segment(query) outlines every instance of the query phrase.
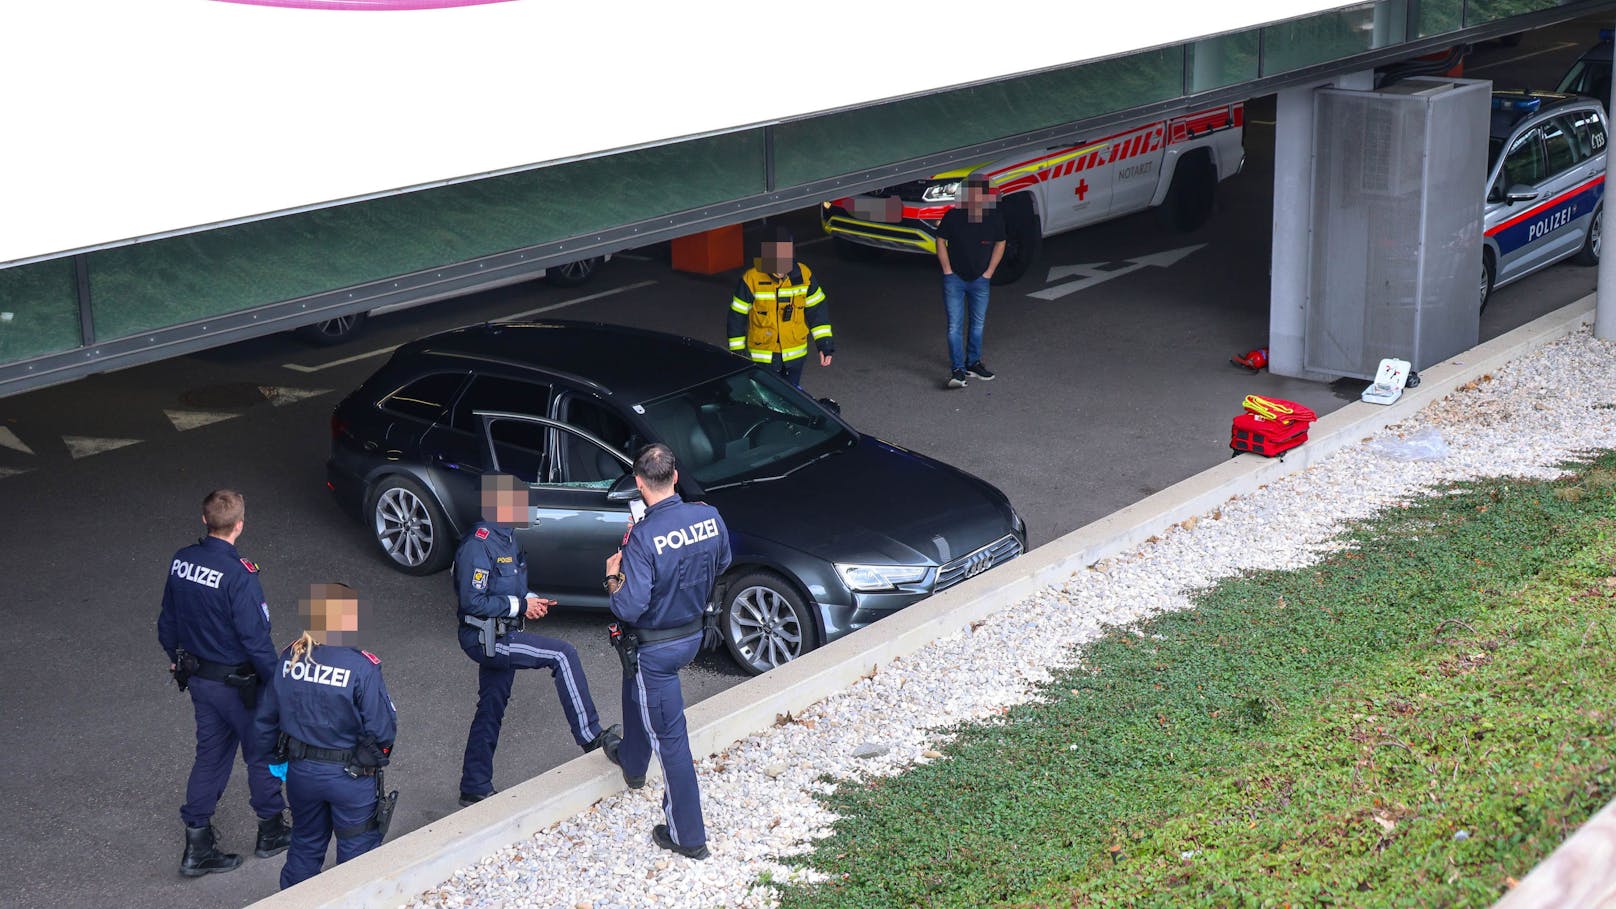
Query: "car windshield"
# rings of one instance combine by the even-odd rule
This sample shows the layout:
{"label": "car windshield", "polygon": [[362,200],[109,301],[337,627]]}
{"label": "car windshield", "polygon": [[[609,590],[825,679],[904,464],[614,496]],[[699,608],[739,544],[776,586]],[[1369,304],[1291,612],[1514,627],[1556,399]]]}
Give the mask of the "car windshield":
{"label": "car windshield", "polygon": [[1507,137],[1490,137],[1489,142],[1487,171],[1490,173],[1496,164]]}
{"label": "car windshield", "polygon": [[644,416],[657,436],[674,450],[682,473],[693,478],[706,488],[739,481],[777,477],[821,455],[847,447],[855,440],[842,423],[831,417],[780,378],[756,367],[652,401],[644,406]]}

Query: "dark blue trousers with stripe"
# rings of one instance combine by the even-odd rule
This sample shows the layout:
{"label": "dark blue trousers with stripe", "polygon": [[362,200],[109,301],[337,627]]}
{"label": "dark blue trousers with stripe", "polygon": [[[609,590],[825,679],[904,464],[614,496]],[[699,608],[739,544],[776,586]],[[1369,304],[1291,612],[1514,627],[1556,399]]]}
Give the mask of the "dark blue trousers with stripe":
{"label": "dark blue trousers with stripe", "polygon": [[468,627],[461,631],[459,640],[467,655],[479,664],[479,692],[477,708],[468,736],[464,756],[460,791],[471,794],[484,794],[492,791],[493,758],[517,669],[547,668],[551,671],[560,702],[567,719],[569,730],[580,747],[587,747],[601,732],[597,714],[576,649],[565,641],[524,632],[515,632],[498,638],[494,657],[486,658],[476,630]]}
{"label": "dark blue trousers with stripe", "polygon": [[[293,820],[292,839],[280,877],[280,887],[285,889],[315,875],[321,870],[330,839],[337,830],[367,827],[374,814],[376,803],[376,785],[373,777],[351,778],[335,763],[299,759],[289,763],[286,788]],[[374,848],[380,843],[379,830],[367,829],[349,836],[337,835],[336,863],[340,864]]]}
{"label": "dark blue trousers with stripe", "polygon": [[267,769],[267,756],[257,753],[253,728],[254,714],[244,706],[238,690],[222,682],[193,677],[188,688],[194,707],[196,723],[196,750],[181,817],[186,826],[199,827],[208,824],[228,783],[238,750],[247,767],[251,806],[260,819],[273,817],[285,807],[280,783]]}
{"label": "dark blue trousers with stripe", "polygon": [[625,776],[644,776],[653,755],[660,761],[665,785],[663,808],[670,834],[677,844],[694,848],[705,844],[707,839],[701,811],[699,789],[688,738],[679,671],[697,656],[702,637],[699,631],[692,636],[640,646],[638,671],[623,681],[624,738],[618,753]]}

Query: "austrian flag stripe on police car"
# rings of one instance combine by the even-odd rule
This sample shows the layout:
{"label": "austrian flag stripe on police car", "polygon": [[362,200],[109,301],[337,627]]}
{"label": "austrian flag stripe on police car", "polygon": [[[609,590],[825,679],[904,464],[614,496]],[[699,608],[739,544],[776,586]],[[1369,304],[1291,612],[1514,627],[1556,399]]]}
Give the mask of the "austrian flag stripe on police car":
{"label": "austrian flag stripe on police car", "polygon": [[1501,251],[1508,253],[1561,227],[1585,213],[1591,212],[1602,196],[1605,176],[1601,174],[1519,214],[1486,231],[1487,236],[1494,237]]}

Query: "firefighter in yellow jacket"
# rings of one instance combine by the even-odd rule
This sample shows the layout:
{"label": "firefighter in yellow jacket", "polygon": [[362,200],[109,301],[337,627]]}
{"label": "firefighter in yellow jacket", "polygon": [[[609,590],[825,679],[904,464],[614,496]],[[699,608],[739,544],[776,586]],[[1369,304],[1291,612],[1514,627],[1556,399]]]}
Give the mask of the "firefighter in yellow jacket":
{"label": "firefighter in yellow jacket", "polygon": [[826,297],[807,266],[794,261],[793,236],[784,226],[771,226],[761,245],[761,257],[742,275],[735,290],[728,319],[728,343],[730,351],[772,368],[798,387],[811,341],[817,348],[821,365],[829,367],[835,349]]}

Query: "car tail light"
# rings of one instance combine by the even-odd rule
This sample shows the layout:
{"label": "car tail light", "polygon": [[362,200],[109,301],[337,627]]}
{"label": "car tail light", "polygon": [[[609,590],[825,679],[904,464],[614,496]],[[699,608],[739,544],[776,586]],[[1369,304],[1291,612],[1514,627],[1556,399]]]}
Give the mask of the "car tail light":
{"label": "car tail light", "polygon": [[334,483],[328,480],[325,484],[328,490],[328,491],[335,492],[335,488]]}
{"label": "car tail light", "polygon": [[331,418],[330,425],[333,440],[337,440],[349,433],[349,422],[338,413],[334,411]]}

